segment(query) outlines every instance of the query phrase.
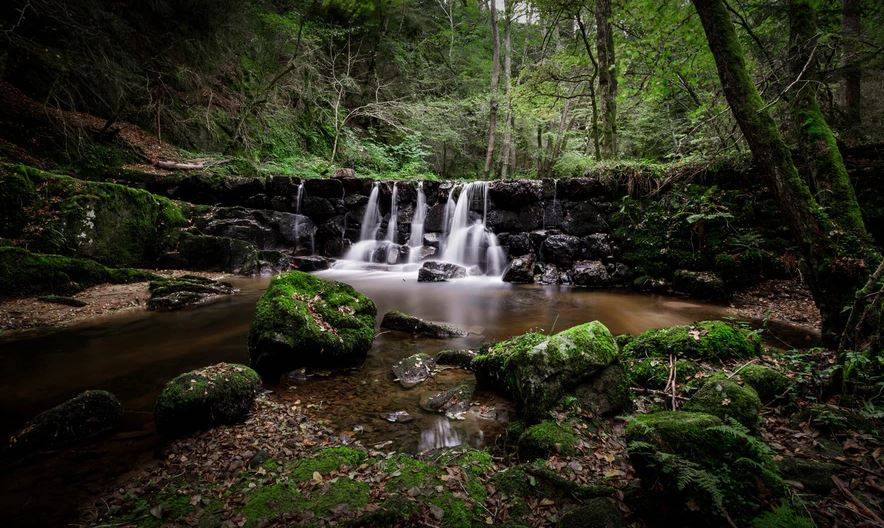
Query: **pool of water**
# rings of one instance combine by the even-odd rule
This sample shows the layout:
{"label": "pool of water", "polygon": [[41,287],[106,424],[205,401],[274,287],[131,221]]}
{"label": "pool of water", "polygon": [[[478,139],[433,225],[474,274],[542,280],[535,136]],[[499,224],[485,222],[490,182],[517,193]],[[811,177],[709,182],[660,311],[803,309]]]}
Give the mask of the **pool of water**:
{"label": "pool of water", "polygon": [[[160,443],[153,433],[152,408],[157,394],[168,380],[184,371],[223,361],[248,363],[247,334],[255,303],[270,279],[266,278],[233,279],[240,293],[210,305],[187,311],[169,313],[127,312],[74,327],[9,336],[0,341],[0,428],[5,435],[15,430],[28,418],[86,389],[106,389],[120,397],[127,411],[122,428],[109,438],[71,451],[48,455],[4,468],[0,483],[0,506],[16,525],[38,525],[65,518],[87,493],[95,493],[128,469],[151,461]],[[395,332],[380,332],[363,366],[348,371],[287,377],[270,389],[274,398],[314,405],[342,436],[362,439],[364,443],[392,442],[392,447],[412,451],[467,443],[478,447],[491,442],[501,432],[513,408],[495,394],[479,392],[473,397],[478,404],[459,421],[421,411],[420,397],[473,378],[468,372],[451,368],[412,390],[404,390],[394,381],[389,368],[399,359],[418,352],[433,353],[444,348],[472,348],[533,329],[552,332],[598,318],[615,333],[633,333],[652,328],[723,316],[724,307],[680,299],[618,291],[589,291],[557,286],[512,285],[490,278],[471,278],[445,283],[417,283],[416,272],[328,270],[317,275],[351,284],[377,302],[379,316],[395,308],[427,319],[451,322],[472,328],[479,333],[453,340],[419,339]],[[390,423],[383,415],[406,410],[414,419],[407,423]]]}

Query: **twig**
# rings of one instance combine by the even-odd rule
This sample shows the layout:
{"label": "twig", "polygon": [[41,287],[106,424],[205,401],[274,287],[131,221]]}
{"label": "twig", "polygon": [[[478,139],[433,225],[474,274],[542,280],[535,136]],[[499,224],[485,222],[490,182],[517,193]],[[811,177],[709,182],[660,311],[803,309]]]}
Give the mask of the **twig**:
{"label": "twig", "polygon": [[729,379],[731,379],[747,366],[754,363],[759,360],[756,358],[749,361],[742,365],[726,377]]}
{"label": "twig", "polygon": [[834,475],[831,478],[840,491],[856,506],[871,520],[875,522],[876,525],[880,526],[884,526],[884,521],[873,511],[850,492],[845,483],[841,479]]}

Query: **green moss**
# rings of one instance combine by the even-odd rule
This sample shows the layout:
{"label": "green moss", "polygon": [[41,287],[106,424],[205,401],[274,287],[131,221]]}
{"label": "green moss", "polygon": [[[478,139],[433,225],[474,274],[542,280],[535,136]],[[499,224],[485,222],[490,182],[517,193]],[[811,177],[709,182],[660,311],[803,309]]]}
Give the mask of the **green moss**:
{"label": "green moss", "polygon": [[750,387],[744,387],[732,380],[724,379],[717,380],[711,379],[706,382],[690,399],[683,407],[684,411],[705,413],[717,416],[723,420],[733,419],[751,429],[757,428],[760,420],[759,413],[761,406],[761,402],[757,393]]}
{"label": "green moss", "polygon": [[337,367],[352,363],[366,354],[374,339],[376,308],[371,300],[348,285],[332,281],[327,281],[305,273],[294,271],[276,276],[258,302],[249,337],[250,362],[264,377],[274,379],[284,372],[303,366]]}
{"label": "green moss", "polygon": [[761,341],[757,333],[722,321],[703,321],[691,325],[677,326],[647,331],[638,336],[624,348],[624,354],[635,358],[652,357],[666,357],[671,354],[681,359],[709,360],[752,357],[761,354]]}
{"label": "green moss", "polygon": [[249,526],[255,526],[265,520],[274,518],[282,514],[295,511],[299,504],[300,494],[296,488],[288,484],[281,483],[258,487],[249,495],[241,511]]}
{"label": "green moss", "polygon": [[309,480],[313,477],[315,471],[325,476],[345,466],[353,468],[358,466],[368,457],[364,451],[344,446],[338,446],[322,449],[310,458],[304,459],[295,463],[291,474],[294,480],[298,482]]}
{"label": "green moss", "polygon": [[785,395],[788,391],[792,384],[788,377],[779,371],[762,365],[750,364],[739,370],[739,376],[746,384],[754,389],[763,402],[768,402]]}
{"label": "green moss", "polygon": [[[629,386],[634,386],[660,390],[664,389],[669,378],[670,370],[668,358],[658,357],[648,357],[639,359],[632,358],[625,361]],[[676,380],[679,385],[683,385],[699,371],[699,367],[694,361],[678,359],[676,363]]]}
{"label": "green moss", "polygon": [[451,492],[445,492],[433,498],[428,501],[442,510],[443,514],[441,521],[443,527],[448,528],[469,528],[475,525],[474,520],[475,516],[466,502],[462,499],[455,497]]}
{"label": "green moss", "polygon": [[346,504],[352,512],[367,506],[370,499],[370,484],[345,477],[339,477],[321,488],[314,491],[302,503],[303,508],[313,512],[320,518],[326,517],[339,505]]}
{"label": "green moss", "polygon": [[532,491],[532,484],[533,478],[529,475],[521,468],[517,466],[513,466],[498,472],[492,478],[492,482],[498,491],[506,495],[518,497],[528,496]]}
{"label": "green moss", "polygon": [[519,453],[526,458],[545,458],[553,454],[559,454],[565,456],[573,455],[576,451],[576,447],[579,441],[578,437],[569,430],[553,421],[546,421],[534,425],[526,429],[519,439]]}
{"label": "green moss", "polygon": [[110,268],[88,259],[46,254],[34,253],[21,248],[8,246],[0,248],[0,296],[14,296],[48,294],[70,294],[101,283],[127,283],[151,280],[157,277],[151,273],[127,268]]}

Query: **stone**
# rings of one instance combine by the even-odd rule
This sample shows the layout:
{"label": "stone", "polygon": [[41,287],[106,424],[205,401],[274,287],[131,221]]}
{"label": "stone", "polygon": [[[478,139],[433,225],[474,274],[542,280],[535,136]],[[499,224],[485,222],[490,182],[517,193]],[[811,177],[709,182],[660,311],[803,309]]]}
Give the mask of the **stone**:
{"label": "stone", "polygon": [[598,260],[584,260],[575,262],[570,272],[571,280],[575,286],[593,287],[603,287],[610,284],[610,277],[604,264]]}
{"label": "stone", "polygon": [[703,413],[717,416],[725,422],[729,419],[734,419],[751,430],[757,429],[760,419],[761,401],[753,388],[742,386],[730,379],[709,379],[700,388],[682,407],[685,411]]}
{"label": "stone", "polygon": [[722,321],[702,321],[689,325],[683,325],[649,330],[635,337],[624,349],[625,354],[635,357],[667,357],[671,354],[680,359],[705,360],[741,359],[760,355],[762,350],[760,338],[757,333],[748,329]]}
{"label": "stone", "polygon": [[239,364],[221,363],[182,374],[167,383],[157,400],[155,410],[157,431],[166,436],[181,436],[197,431],[221,425],[240,423],[247,418],[255,398],[260,391],[261,381],[257,373],[250,368]]}
{"label": "stone", "polygon": [[446,349],[441,351],[436,354],[435,359],[436,364],[443,365],[454,366],[464,368],[470,368],[471,362],[476,357],[476,352],[468,349],[454,350],[450,350]]}
{"label": "stone", "polygon": [[429,232],[423,234],[423,245],[425,246],[432,247],[438,250],[441,240],[441,234],[436,232]]}
{"label": "stone", "polygon": [[418,353],[400,360],[392,366],[392,371],[395,378],[403,388],[409,389],[419,384],[430,377],[435,366],[435,361],[429,356],[422,353]]}
{"label": "stone", "polygon": [[696,298],[717,300],[727,298],[729,293],[723,280],[716,274],[711,272],[707,272],[683,270],[676,270],[673,275],[672,282],[673,287],[676,291]]}
{"label": "stone", "polygon": [[549,420],[530,426],[520,435],[517,443],[519,454],[523,459],[530,460],[540,458],[546,458],[554,454],[565,456],[573,455],[576,451],[576,447],[579,441],[578,437],[572,432],[554,421]]}
{"label": "stone", "polygon": [[471,401],[475,388],[474,384],[468,383],[464,383],[447,390],[428,395],[421,399],[420,405],[425,411],[440,413],[444,414],[450,418],[460,418],[470,407]]}
{"label": "stone", "polygon": [[433,261],[424,262],[418,273],[418,282],[443,282],[452,279],[457,279],[466,277],[468,271],[464,267],[459,265],[450,263]]}
{"label": "stone", "polygon": [[620,364],[614,363],[604,368],[574,390],[574,394],[583,410],[591,412],[594,416],[611,416],[619,414],[632,404],[629,395],[629,386],[624,368]]}
{"label": "stone", "polygon": [[587,256],[591,259],[600,259],[612,257],[614,254],[614,246],[613,241],[610,235],[606,233],[593,233],[583,238],[587,251]]}
{"label": "stone", "polygon": [[795,457],[786,457],[778,463],[778,467],[783,477],[787,480],[799,483],[809,492],[825,496],[833,489],[834,485],[831,477],[838,471],[838,465],[826,462]]}
{"label": "stone", "polygon": [[119,400],[110,392],[98,390],[88,390],[38,415],[27,423],[22,429],[9,437],[9,449],[16,453],[29,453],[41,450],[63,448],[100,435],[116,427],[122,417],[123,408]]}
{"label": "stone", "polygon": [[564,282],[562,279],[561,273],[555,265],[551,264],[544,264],[541,269],[539,274],[535,277],[535,281],[541,284],[549,285],[550,284],[558,284]]}
{"label": "stone", "polygon": [[522,207],[528,205],[533,205],[541,201],[542,195],[542,182],[531,180],[495,180],[488,185],[488,198],[496,208],[517,210]]}
{"label": "stone", "polygon": [[541,257],[544,262],[569,267],[576,261],[581,259],[585,254],[586,249],[584,241],[577,237],[569,235],[560,234],[547,237],[543,242],[541,249]]}
{"label": "stone", "polygon": [[283,373],[302,367],[332,368],[352,365],[364,359],[373,341],[375,334],[376,307],[371,300],[348,285],[334,281],[327,281],[299,271],[292,271],[275,276],[258,302],[248,339],[251,364],[265,379],[275,380]]}
{"label": "stone", "polygon": [[407,411],[401,410],[388,413],[384,415],[384,419],[392,423],[407,423],[413,421],[414,419]]}
{"label": "stone", "polygon": [[313,255],[309,256],[296,256],[291,258],[292,264],[298,270],[305,272],[310,272],[324,270],[330,268],[330,262],[329,258]]}
{"label": "stone", "polygon": [[415,336],[422,336],[434,338],[440,338],[463,337],[469,334],[469,331],[456,325],[448,323],[423,320],[415,316],[400,311],[394,310],[384,315],[381,324],[381,328],[409,333]]}
{"label": "stone", "polygon": [[772,368],[766,366],[755,364],[750,364],[741,368],[738,373],[739,377],[748,385],[756,391],[762,402],[767,403],[773,401],[778,398],[785,398],[789,390],[792,385],[792,381],[781,372]]}
{"label": "stone", "polygon": [[189,233],[183,233],[178,245],[177,257],[180,258],[183,268],[207,271],[222,271],[235,273],[248,274],[255,270],[258,265],[258,253],[254,245],[241,240],[231,238],[206,235],[197,235]]}
{"label": "stone", "polygon": [[621,513],[615,504],[609,499],[602,497],[596,497],[590,499],[584,504],[566,512],[559,521],[558,528],[621,528],[625,526]]}
{"label": "stone", "polygon": [[513,258],[503,272],[502,280],[505,282],[516,283],[534,283],[534,274],[535,260],[533,254],[527,254]]}
{"label": "stone", "polygon": [[177,277],[158,279],[150,282],[149,287],[150,297],[147,302],[147,309],[151,311],[172,311],[203,304],[216,300],[223,296],[234,294],[237,290],[229,283],[193,275],[184,275]]}
{"label": "stone", "polygon": [[529,234],[525,232],[515,233],[510,235],[507,240],[505,246],[507,249],[509,255],[526,255],[534,252],[534,248]]}
{"label": "stone", "polygon": [[581,201],[579,202],[570,202],[564,206],[565,214],[561,226],[562,230],[567,233],[574,236],[583,236],[601,232],[605,232],[609,230],[606,222],[596,207],[588,201]]}

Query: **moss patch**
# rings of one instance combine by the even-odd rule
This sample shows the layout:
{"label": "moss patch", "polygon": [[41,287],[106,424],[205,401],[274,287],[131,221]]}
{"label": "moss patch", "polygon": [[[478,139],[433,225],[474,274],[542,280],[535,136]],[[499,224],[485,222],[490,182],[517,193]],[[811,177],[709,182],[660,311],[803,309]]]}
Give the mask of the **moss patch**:
{"label": "moss patch", "polygon": [[777,398],[785,395],[788,391],[792,384],[788,377],[779,371],[762,365],[750,364],[739,370],[739,376],[746,384],[754,389],[763,402],[769,402]]}
{"label": "moss patch", "polygon": [[753,429],[757,428],[760,419],[759,414],[761,402],[755,390],[750,387],[744,387],[732,380],[724,379],[711,379],[704,383],[700,388],[683,407],[684,410],[709,414],[717,416],[723,420],[734,419],[746,427]]}
{"label": "moss patch", "polygon": [[343,446],[322,449],[313,456],[295,463],[292,467],[292,476],[295,481],[299,482],[308,480],[312,478],[315,472],[325,476],[339,469],[344,466],[355,467],[365,461],[367,454],[363,451]]}
{"label": "moss patch", "polygon": [[671,354],[680,359],[709,360],[753,357],[761,354],[761,341],[757,333],[722,321],[702,321],[692,325],[676,326],[648,331],[639,335],[624,348],[624,355],[638,358],[651,357],[665,357]]}
{"label": "moss patch", "polygon": [[566,456],[574,454],[579,440],[571,431],[553,421],[546,421],[534,425],[526,429],[518,440],[519,454],[526,458],[545,458],[553,454],[558,454]]}

